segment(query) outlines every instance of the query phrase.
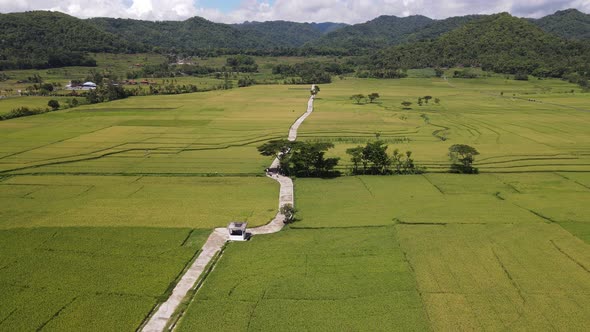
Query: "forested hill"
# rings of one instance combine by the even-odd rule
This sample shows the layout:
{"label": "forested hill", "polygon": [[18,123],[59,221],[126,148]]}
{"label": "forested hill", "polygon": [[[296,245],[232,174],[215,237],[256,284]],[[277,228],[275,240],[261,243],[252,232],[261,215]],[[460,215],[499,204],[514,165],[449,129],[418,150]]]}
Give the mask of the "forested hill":
{"label": "forested hill", "polygon": [[299,47],[310,41],[318,39],[326,33],[337,30],[347,25],[346,24],[329,22],[323,23],[301,23],[285,21],[269,21],[265,22],[245,22],[241,24],[234,24],[233,27],[249,35],[255,36],[266,43],[266,47],[290,47],[294,48]]}
{"label": "forested hill", "polygon": [[326,22],[322,22],[324,23],[310,23],[313,27],[317,29],[321,32],[323,33],[327,33],[332,32],[344,27],[348,26],[348,24],[342,23]]}
{"label": "forested hill", "polygon": [[559,11],[552,15],[539,19],[531,21],[544,30],[562,37],[572,39],[586,39],[590,40],[590,14],[585,14],[575,9],[568,9],[570,10]]}
{"label": "forested hill", "polygon": [[398,44],[404,41],[407,36],[431,24],[433,20],[424,16],[411,16],[402,18],[394,16],[385,16],[385,15],[364,23],[348,26],[329,33],[322,37],[307,44],[305,46],[341,49],[363,49],[380,48]]}
{"label": "forested hill", "polygon": [[86,57],[82,52],[105,52],[118,53],[133,52],[141,50],[142,46],[130,42],[96,27],[84,21],[65,14],[54,12],[37,11],[33,12],[6,14],[0,14],[0,68],[56,67],[54,66],[91,64],[93,60]]}
{"label": "forested hill", "polygon": [[402,45],[384,50],[372,57],[373,70],[391,70],[397,68],[476,66],[502,73],[511,73],[534,74],[540,77],[560,77],[569,72],[590,73],[590,47],[589,42],[569,41],[545,32],[527,20],[514,17],[505,13],[485,17],[468,23],[461,27],[443,35],[435,40]]}
{"label": "forested hill", "polygon": [[435,20],[430,24],[411,34],[406,36],[402,40],[405,42],[411,42],[420,41],[438,38],[440,36],[446,33],[463,26],[468,23],[474,20],[480,19],[484,17],[483,15],[471,15],[467,16],[452,17],[442,20]]}
{"label": "forested hill", "polygon": [[[62,13],[37,11],[24,13],[0,14],[0,68],[41,68],[74,65],[92,65],[93,61],[83,52],[106,52],[115,53],[161,51],[193,54],[218,50],[237,52],[245,51],[279,54],[366,54],[396,45],[405,45],[395,52],[413,53],[414,59],[402,57],[405,67],[429,63],[445,66],[452,63],[487,64],[495,68],[504,62],[511,68],[519,68],[525,58],[532,59],[534,70],[552,70],[550,58],[556,62],[563,62],[584,48],[583,42],[566,42],[557,36],[575,40],[590,40],[590,16],[575,10],[567,10],[536,20],[519,19],[506,14],[486,16],[467,16],[436,20],[421,16],[398,17],[392,16],[381,16],[365,23],[348,26],[338,23],[298,23],[282,21],[262,22],[249,22],[234,25],[215,23],[199,17],[194,17],[184,21],[163,21],[157,22],[127,19],[97,18],[83,20]],[[581,57],[577,53],[575,62]]]}
{"label": "forested hill", "polygon": [[256,22],[248,22],[230,25],[219,23],[215,23],[199,17],[194,17],[184,21],[162,21],[158,22],[126,19],[102,18],[95,18],[87,20],[98,27],[127,40],[136,40],[147,46],[163,48],[174,48],[182,50],[209,49],[251,49],[296,48],[311,40],[321,37],[325,31],[336,29],[343,25],[336,23],[301,23],[282,21]]}
{"label": "forested hill", "polygon": [[247,22],[240,24],[231,25],[246,35],[256,36],[260,40],[266,42],[267,46],[282,47],[299,47],[309,41],[320,37],[324,34],[320,30],[308,23],[301,23],[282,21],[270,21],[266,22]]}
{"label": "forested hill", "polygon": [[226,24],[215,23],[199,17],[195,17],[182,21],[148,21],[127,19],[99,18],[90,19],[87,21],[104,30],[117,35],[124,39],[137,41],[151,48],[180,49],[204,49],[225,48],[242,49],[263,47],[265,41],[257,35],[244,33]]}

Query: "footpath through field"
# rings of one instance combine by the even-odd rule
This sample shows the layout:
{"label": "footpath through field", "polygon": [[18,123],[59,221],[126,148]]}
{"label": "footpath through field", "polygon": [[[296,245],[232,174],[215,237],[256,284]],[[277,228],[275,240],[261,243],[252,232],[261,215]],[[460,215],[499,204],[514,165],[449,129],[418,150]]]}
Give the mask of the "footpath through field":
{"label": "footpath through field", "polygon": [[[189,291],[195,287],[197,282],[209,263],[221,250],[224,245],[229,239],[228,231],[224,228],[216,228],[208,238],[199,255],[187,271],[181,278],[168,299],[158,307],[156,312],[152,315],[142,330],[145,332],[159,332],[164,331],[173,315]],[[294,193],[292,180],[288,177],[283,176],[277,173],[279,163],[279,159],[275,158],[270,167],[267,176],[280,183],[279,208],[286,204],[290,204],[294,206]],[[266,225],[250,229],[249,232],[253,235],[276,233],[283,228],[285,216],[279,211],[273,220]],[[289,141],[295,141],[297,137],[298,128],[313,111],[314,99],[313,94],[308,101],[307,110],[302,116],[298,118],[290,128],[288,138]]]}

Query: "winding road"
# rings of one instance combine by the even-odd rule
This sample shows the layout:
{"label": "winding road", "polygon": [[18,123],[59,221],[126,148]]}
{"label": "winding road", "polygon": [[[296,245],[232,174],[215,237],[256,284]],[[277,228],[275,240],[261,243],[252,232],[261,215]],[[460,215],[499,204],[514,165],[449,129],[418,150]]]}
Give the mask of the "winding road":
{"label": "winding road", "polygon": [[[170,297],[158,307],[156,312],[152,315],[142,329],[145,332],[161,332],[165,330],[174,313],[190,290],[194,288],[201,275],[214,257],[218,254],[229,239],[227,228],[216,228],[207,239],[199,255],[190,267],[181,278],[175,287]],[[290,204],[294,206],[294,196],[293,183],[291,179],[274,172],[268,172],[267,176],[280,183],[279,208],[286,204]],[[249,229],[248,232],[253,235],[269,234],[279,232],[284,226],[284,215],[278,212],[274,219],[266,225]],[[314,101],[315,97],[313,94],[308,101],[307,110],[302,116],[300,116],[290,128],[288,138],[289,141],[295,141],[297,137],[298,128],[313,111]],[[269,169],[274,170],[278,169],[279,163],[279,159],[275,158]]]}

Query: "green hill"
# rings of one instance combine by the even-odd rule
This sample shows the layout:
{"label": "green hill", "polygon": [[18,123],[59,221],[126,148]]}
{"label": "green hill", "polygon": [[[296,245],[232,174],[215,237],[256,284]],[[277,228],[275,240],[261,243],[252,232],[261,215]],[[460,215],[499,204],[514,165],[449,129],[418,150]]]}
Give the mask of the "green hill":
{"label": "green hill", "polygon": [[461,27],[443,35],[434,41],[418,42],[387,49],[376,54],[372,59],[373,69],[414,68],[434,67],[475,66],[503,73],[530,73],[540,76],[562,77],[566,72],[577,71],[590,72],[588,65],[590,58],[590,46],[586,43],[565,40],[545,32],[527,20],[514,17],[506,13],[502,13],[485,17],[478,20],[472,21]]}
{"label": "green hill", "polygon": [[365,23],[348,26],[329,33],[318,39],[306,44],[306,46],[313,47],[333,48],[350,50],[355,49],[382,48],[388,46],[399,44],[409,35],[431,24],[433,20],[424,16],[411,16],[402,18],[394,16],[381,16]]}
{"label": "green hill", "polygon": [[348,26],[348,24],[342,23],[327,22],[317,23],[313,22],[315,23],[310,23],[314,28],[318,30],[324,34],[332,32],[342,28]]}
{"label": "green hill", "polygon": [[224,48],[238,49],[247,48],[256,48],[264,46],[264,40],[255,35],[242,32],[227,24],[215,23],[199,17],[194,17],[183,21],[157,21],[159,22],[127,19],[99,18],[88,19],[88,22],[104,30],[117,35],[126,40],[133,40],[152,47],[186,49],[201,49]]}
{"label": "green hill", "polygon": [[590,14],[585,14],[575,9],[567,9],[569,10],[559,11],[552,15],[536,20],[531,21],[545,31],[569,39],[590,39]]}
{"label": "green hill", "polygon": [[312,40],[318,39],[323,35],[322,31],[311,24],[307,23],[301,23],[282,21],[269,21],[265,22],[248,22],[232,25],[235,28],[247,35],[257,37],[262,42],[267,43],[267,47],[298,47]]}
{"label": "green hill", "polygon": [[150,47],[173,48],[184,50],[207,49],[270,49],[280,47],[288,47],[293,48],[298,47],[311,40],[320,38],[323,34],[322,30],[337,29],[340,25],[334,23],[318,24],[300,23],[283,21],[251,22],[230,25],[219,23],[215,23],[199,17],[195,17],[182,21],[162,21],[158,22],[126,19],[102,18],[95,18],[87,20],[93,25],[127,40],[133,40]]}
{"label": "green hill", "polygon": [[37,68],[70,65],[89,64],[93,61],[87,58],[83,52],[100,52],[121,53],[137,51],[142,48],[138,44],[131,43],[75,17],[57,12],[34,11],[23,13],[0,14],[0,39],[2,47],[0,49],[0,68]]}
{"label": "green hill", "polygon": [[484,17],[483,15],[471,15],[467,16],[452,17],[442,20],[436,20],[432,22],[432,23],[409,35],[404,38],[404,42],[410,42],[428,40],[437,38],[446,33],[463,26],[468,23],[475,20],[480,19]]}

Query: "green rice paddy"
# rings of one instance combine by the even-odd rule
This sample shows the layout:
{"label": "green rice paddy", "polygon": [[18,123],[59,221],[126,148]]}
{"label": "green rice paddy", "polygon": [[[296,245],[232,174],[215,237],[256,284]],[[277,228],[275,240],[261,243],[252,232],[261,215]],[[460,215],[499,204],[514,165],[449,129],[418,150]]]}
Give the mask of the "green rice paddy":
{"label": "green rice paddy", "polygon": [[[380,136],[392,149],[411,150],[417,163],[428,168],[426,175],[295,180],[297,221],[280,233],[255,237],[247,243],[230,243],[201,287],[191,299],[176,328],[182,330],[583,330],[590,324],[590,188],[590,148],[588,96],[574,86],[557,80],[518,82],[495,76],[476,80],[435,79],[421,71],[401,80],[336,79],[331,85],[322,85],[314,112],[300,128],[300,140],[331,141],[337,146],[329,153],[341,157],[342,172],[350,166],[345,150]],[[138,97],[0,122],[0,295],[0,330],[136,330],[156,305],[166,298],[177,277],[195,256],[211,230],[233,220],[247,220],[250,226],[266,224],[277,211],[278,184],[263,176],[271,160],[258,154],[256,147],[267,140],[286,137],[289,126],[305,111],[308,86],[271,85],[183,95]],[[475,159],[481,175],[448,175],[448,146],[459,143],[472,145],[482,153]],[[380,93],[377,103],[356,105],[348,97],[354,93]],[[440,97],[440,104],[416,105],[418,96]],[[413,101],[412,110],[402,110],[401,101]]]}

